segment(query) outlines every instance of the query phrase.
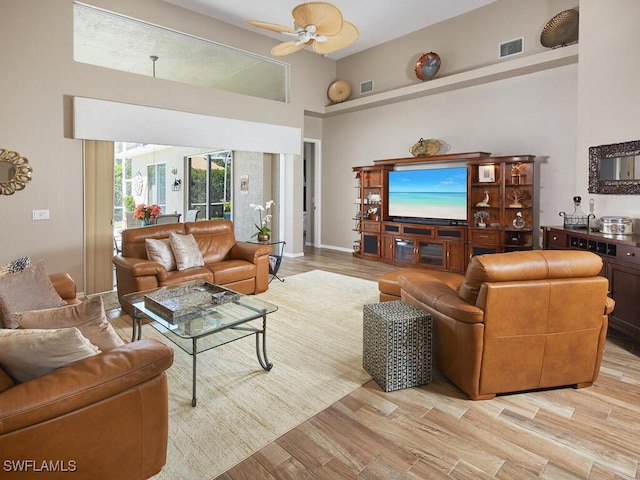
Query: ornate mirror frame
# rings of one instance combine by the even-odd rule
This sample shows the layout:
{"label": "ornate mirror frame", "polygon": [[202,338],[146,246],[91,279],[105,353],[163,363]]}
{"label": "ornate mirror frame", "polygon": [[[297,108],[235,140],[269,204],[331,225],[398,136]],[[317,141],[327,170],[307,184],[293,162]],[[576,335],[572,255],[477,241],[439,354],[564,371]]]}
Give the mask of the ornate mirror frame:
{"label": "ornate mirror frame", "polygon": [[31,180],[32,167],[29,164],[28,160],[15,151],[11,151],[0,148],[0,163],[5,163],[9,164],[9,172],[14,174],[5,181],[0,181],[0,195],[11,195],[19,190],[23,190]]}
{"label": "ornate mirror frame", "polygon": [[636,194],[640,194],[640,180],[636,179],[626,180],[602,180],[600,174],[600,159],[640,155],[640,141],[631,141],[622,143],[596,146],[589,148],[589,180],[588,189],[589,193],[602,194],[617,194],[621,195]]}

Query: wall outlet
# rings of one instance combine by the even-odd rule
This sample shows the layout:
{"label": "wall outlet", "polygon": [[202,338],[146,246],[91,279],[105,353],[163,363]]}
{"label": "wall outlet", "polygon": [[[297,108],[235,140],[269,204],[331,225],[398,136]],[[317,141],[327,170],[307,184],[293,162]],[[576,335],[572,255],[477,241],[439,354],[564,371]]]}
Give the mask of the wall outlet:
{"label": "wall outlet", "polygon": [[46,210],[33,210],[32,213],[32,220],[47,220],[50,218],[48,209],[44,209]]}

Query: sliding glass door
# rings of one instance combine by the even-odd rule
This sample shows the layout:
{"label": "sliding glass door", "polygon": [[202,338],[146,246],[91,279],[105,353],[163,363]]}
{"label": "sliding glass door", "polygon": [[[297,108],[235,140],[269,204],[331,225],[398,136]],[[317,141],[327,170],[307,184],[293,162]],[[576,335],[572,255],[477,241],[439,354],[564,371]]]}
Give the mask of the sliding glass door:
{"label": "sliding glass door", "polygon": [[198,219],[231,218],[231,189],[232,167],[232,156],[230,151],[226,150],[188,157],[188,199],[189,209],[199,209]]}

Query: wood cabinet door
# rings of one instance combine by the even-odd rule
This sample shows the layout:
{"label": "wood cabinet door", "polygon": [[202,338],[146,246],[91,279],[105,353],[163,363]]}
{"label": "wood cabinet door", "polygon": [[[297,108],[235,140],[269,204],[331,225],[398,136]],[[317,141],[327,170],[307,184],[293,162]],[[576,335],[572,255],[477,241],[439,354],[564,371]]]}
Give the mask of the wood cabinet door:
{"label": "wood cabinet door", "polygon": [[447,242],[446,254],[447,258],[446,261],[446,269],[452,271],[459,272],[463,273],[465,271],[466,259],[466,247],[465,243],[459,242]]}
{"label": "wood cabinet door", "polygon": [[640,298],[637,293],[640,292],[640,272],[638,269],[613,262],[606,262],[606,275],[609,281],[610,295],[616,302],[614,310],[610,316],[610,323],[613,328],[622,331],[635,337],[640,339]]}

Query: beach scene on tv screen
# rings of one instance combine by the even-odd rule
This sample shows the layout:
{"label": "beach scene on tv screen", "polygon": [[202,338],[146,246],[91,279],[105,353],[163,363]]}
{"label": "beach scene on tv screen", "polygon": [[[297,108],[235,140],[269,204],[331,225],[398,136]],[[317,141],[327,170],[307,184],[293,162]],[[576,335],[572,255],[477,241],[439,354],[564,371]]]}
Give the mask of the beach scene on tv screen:
{"label": "beach scene on tv screen", "polygon": [[389,173],[389,216],[396,217],[429,218],[466,220],[467,214],[467,171],[466,167],[417,170],[393,171]]}

